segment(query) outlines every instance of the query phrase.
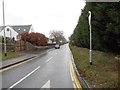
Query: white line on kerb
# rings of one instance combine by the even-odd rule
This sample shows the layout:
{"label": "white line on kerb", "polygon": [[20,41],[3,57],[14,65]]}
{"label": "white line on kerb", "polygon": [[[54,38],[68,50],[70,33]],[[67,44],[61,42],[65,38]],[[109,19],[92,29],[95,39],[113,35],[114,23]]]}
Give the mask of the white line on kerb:
{"label": "white line on kerb", "polygon": [[52,57],[47,60],[46,61],[47,64],[53,57]]}
{"label": "white line on kerb", "polygon": [[15,83],[6,90],[9,90],[14,87],[25,79],[36,71],[40,68],[40,66],[38,67],[28,74],[17,82]]}

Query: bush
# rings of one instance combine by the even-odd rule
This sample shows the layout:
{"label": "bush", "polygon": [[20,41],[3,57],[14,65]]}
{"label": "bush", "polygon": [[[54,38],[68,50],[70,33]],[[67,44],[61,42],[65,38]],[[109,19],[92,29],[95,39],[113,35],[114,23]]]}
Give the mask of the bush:
{"label": "bush", "polygon": [[[9,45],[14,45],[14,39],[12,38],[6,37],[6,44]],[[3,43],[4,43],[4,37],[2,36],[0,36],[0,42]]]}
{"label": "bush", "polygon": [[21,38],[23,41],[27,41],[34,45],[39,46],[43,46],[47,45],[48,40],[46,36],[40,33],[36,33],[32,32],[33,33],[29,33],[25,32],[27,33],[23,33],[21,34]]}

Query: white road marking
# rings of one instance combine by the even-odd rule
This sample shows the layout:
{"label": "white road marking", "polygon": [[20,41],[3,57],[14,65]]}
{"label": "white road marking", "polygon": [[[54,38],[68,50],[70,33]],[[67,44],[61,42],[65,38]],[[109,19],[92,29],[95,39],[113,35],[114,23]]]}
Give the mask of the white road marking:
{"label": "white road marking", "polygon": [[47,60],[46,61],[47,64],[53,57],[52,57]]}
{"label": "white road marking", "polygon": [[50,88],[50,80],[49,80],[40,88]]}
{"label": "white road marking", "polygon": [[25,79],[36,71],[40,68],[40,66],[38,67],[28,74],[17,82],[15,83],[6,90],[9,90],[14,87]]}

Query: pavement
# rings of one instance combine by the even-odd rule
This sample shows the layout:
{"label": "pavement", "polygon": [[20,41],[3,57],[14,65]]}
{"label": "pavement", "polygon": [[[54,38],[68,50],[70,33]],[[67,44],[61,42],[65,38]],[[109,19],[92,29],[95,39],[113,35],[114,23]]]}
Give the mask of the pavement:
{"label": "pavement", "polygon": [[49,50],[44,50],[40,51],[42,50],[38,50],[34,51],[36,50],[32,51],[33,50],[29,51],[20,51],[19,53],[23,54],[22,55],[22,56],[15,58],[14,58],[0,62],[0,68],[3,68],[14,64],[18,62],[22,62],[21,61],[29,59],[34,57],[43,55],[47,53],[49,51],[53,49],[47,49]]}
{"label": "pavement", "polygon": [[[36,55],[36,57],[28,61],[22,62],[22,63],[11,66],[11,67],[4,70],[0,73],[0,77],[2,74],[2,88],[6,88],[3,90],[8,90],[16,88],[21,88],[24,90],[24,88],[27,88],[35,90],[35,89],[48,88],[56,88],[54,89],[62,88],[62,89],[66,88],[69,90],[74,90],[74,88],[78,88],[81,90],[82,90],[82,87],[78,79],[74,69],[74,65],[72,64],[71,55],[71,53],[68,44],[60,46],[60,49],[54,49],[47,51],[41,53],[45,53],[42,55],[36,51],[34,53],[30,51],[28,55],[32,56]],[[25,55],[21,60],[24,58],[29,57],[29,56]],[[25,53],[27,52],[23,52],[21,53]]]}

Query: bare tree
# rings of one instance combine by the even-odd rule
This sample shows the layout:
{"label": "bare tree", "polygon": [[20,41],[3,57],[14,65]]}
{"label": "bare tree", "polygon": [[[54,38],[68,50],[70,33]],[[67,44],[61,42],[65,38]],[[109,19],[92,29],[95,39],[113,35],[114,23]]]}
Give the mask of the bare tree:
{"label": "bare tree", "polygon": [[51,32],[50,30],[50,38],[52,38],[57,44],[61,44],[59,43],[64,41],[63,40],[65,41],[65,39],[63,35],[64,35],[63,31],[52,30]]}

